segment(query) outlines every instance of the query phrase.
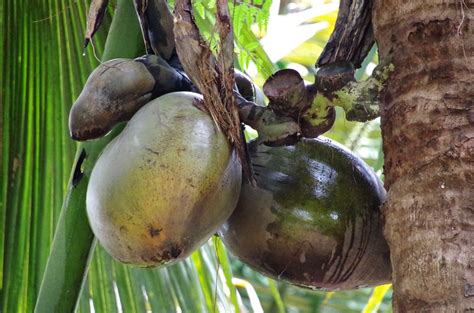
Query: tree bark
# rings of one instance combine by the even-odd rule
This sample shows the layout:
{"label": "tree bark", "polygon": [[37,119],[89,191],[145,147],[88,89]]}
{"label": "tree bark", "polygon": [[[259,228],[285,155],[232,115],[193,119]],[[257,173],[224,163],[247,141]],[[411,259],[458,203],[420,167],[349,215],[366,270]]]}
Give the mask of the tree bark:
{"label": "tree bark", "polygon": [[376,0],[374,8],[374,29],[382,60],[391,56],[396,69],[386,87],[381,110],[382,128],[384,144],[386,186],[389,191],[384,211],[386,221],[385,235],[390,246],[393,271],[394,297],[394,312],[474,312],[474,66],[474,0]]}

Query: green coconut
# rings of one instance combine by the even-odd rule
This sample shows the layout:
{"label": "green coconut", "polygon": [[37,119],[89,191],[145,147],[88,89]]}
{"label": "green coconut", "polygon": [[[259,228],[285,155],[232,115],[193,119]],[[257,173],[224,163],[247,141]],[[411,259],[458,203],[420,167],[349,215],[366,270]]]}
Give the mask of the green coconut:
{"label": "green coconut", "polygon": [[294,146],[272,147],[251,145],[250,151],[257,182],[256,188],[244,182],[236,210],[219,231],[220,236],[227,247],[235,256],[256,270],[275,279],[279,279],[298,285],[315,289],[348,289],[378,285],[390,282],[391,270],[388,247],[382,233],[382,222],[380,208],[385,196],[384,188],[372,170],[359,158],[346,149],[327,139],[304,139]]}
{"label": "green coconut", "polygon": [[164,95],[143,106],[132,118],[122,133],[107,146],[99,158],[92,172],[87,192],[87,213],[93,232],[107,252],[122,262],[142,266],[154,266],[171,263],[185,258],[204,243],[231,214],[238,200],[241,183],[241,166],[233,149],[222,132],[218,130],[207,113],[197,108],[194,104],[202,100],[202,96],[189,92],[178,92]]}

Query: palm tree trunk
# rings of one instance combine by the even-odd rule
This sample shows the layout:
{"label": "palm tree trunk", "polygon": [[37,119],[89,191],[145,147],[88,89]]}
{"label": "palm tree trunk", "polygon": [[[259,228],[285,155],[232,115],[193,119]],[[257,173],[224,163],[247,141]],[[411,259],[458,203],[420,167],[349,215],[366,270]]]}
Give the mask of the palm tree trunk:
{"label": "palm tree trunk", "polygon": [[396,70],[386,88],[381,111],[385,159],[386,186],[389,191],[384,211],[386,220],[385,235],[390,246],[393,270],[394,296],[394,312],[474,312],[474,63],[474,0],[410,0],[377,0],[374,9],[374,22],[375,36],[379,46],[381,60],[391,57]]}

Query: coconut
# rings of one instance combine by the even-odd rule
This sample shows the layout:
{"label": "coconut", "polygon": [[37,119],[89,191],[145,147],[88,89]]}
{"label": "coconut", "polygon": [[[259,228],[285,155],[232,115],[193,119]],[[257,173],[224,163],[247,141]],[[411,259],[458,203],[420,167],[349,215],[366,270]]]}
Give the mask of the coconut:
{"label": "coconut", "polygon": [[100,244],[115,258],[122,262],[142,266],[153,266],[171,263],[185,258],[204,243],[230,215],[235,207],[239,196],[241,183],[241,166],[233,149],[222,132],[218,130],[209,115],[194,105],[203,99],[200,95],[188,92],[178,92],[164,95],[143,106],[131,119],[122,133],[106,146],[92,171],[87,192],[87,212],[91,227]]}
{"label": "coconut", "polygon": [[380,207],[385,197],[385,191],[380,181],[371,169],[359,158],[343,147],[327,139],[304,139],[293,146],[272,147],[251,145],[250,151],[257,182],[256,188],[244,182],[238,205],[231,217],[219,230],[219,234],[227,248],[239,259],[256,270],[275,279],[280,279],[301,286],[317,289],[348,289],[371,286],[390,282],[391,272],[388,246],[383,236]]}

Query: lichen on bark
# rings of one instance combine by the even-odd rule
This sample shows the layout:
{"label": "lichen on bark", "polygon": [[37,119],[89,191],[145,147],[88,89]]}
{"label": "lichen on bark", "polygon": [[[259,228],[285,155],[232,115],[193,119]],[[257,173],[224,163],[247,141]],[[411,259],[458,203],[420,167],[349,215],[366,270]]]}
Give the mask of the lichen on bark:
{"label": "lichen on bark", "polygon": [[358,82],[350,82],[341,89],[335,92],[335,95],[332,101],[333,105],[342,107],[346,113],[346,118],[351,121],[356,121],[365,122],[377,118],[380,113],[379,109],[380,105],[379,96],[383,89],[385,84],[390,77],[390,73],[394,71],[393,63],[385,62],[379,65],[374,71],[374,73],[371,77],[364,81]]}

